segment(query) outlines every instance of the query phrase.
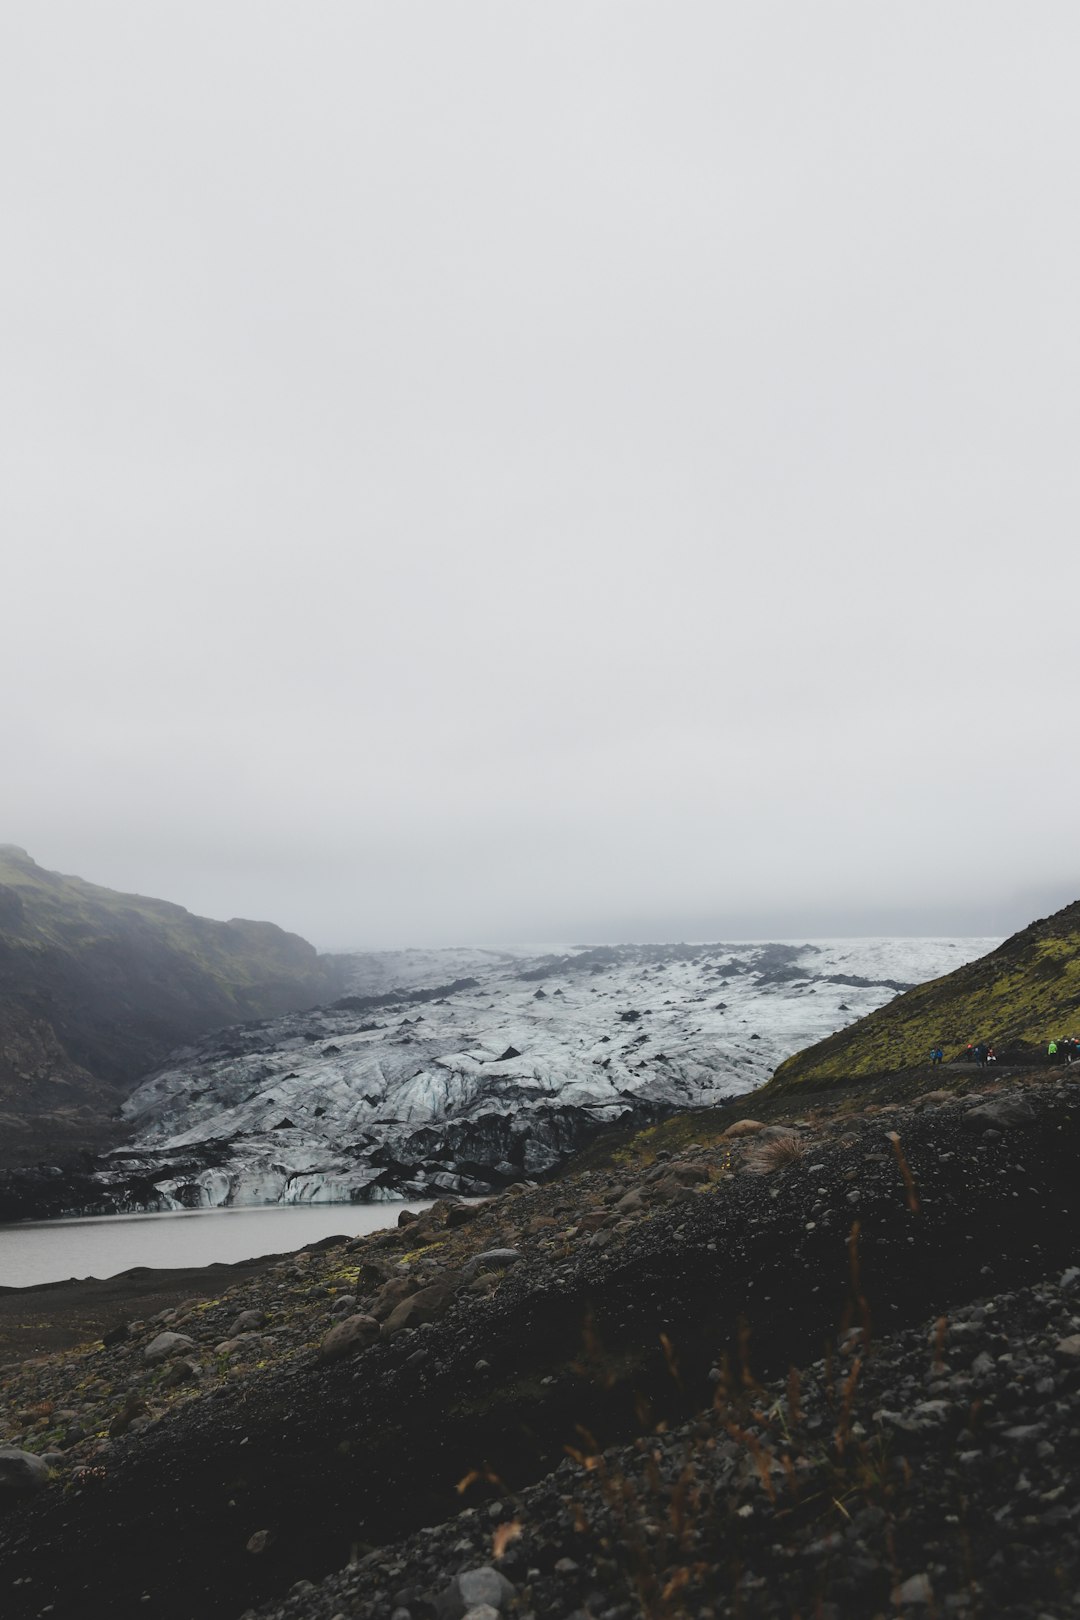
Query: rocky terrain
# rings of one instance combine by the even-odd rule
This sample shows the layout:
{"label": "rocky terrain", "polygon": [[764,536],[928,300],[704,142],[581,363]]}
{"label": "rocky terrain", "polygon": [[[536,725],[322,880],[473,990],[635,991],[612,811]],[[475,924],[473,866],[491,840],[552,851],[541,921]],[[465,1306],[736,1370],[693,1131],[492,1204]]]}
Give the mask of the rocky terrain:
{"label": "rocky terrain", "polygon": [[133,1139],[88,1186],[35,1188],[36,1199],[72,1197],[79,1208],[174,1208],[273,1202],[333,1202],[483,1193],[551,1172],[603,1128],[620,1121],[639,1123],[748,1091],[765,1080],[785,1055],[892,999],[907,984],[982,949],[982,941],[864,940],[805,944],[617,946],[541,954],[393,953],[389,967],[413,987],[379,991],[389,969],[374,956],[356,962],[353,981],[375,989],[345,997],[332,1007],[215,1034],[176,1054],[128,1098],[122,1110]]}
{"label": "rocky terrain", "polygon": [[117,1140],[116,1109],[132,1087],[179,1043],[223,1025],[275,1015],[333,998],[342,988],[341,963],[318,955],[307,942],[268,923],[239,920],[212,922],[164,901],[123,894],[39,867],[24,850],[0,845],[0,1165],[18,1165],[99,1147]]}
{"label": "rocky terrain", "polygon": [[96,1338],[73,1351],[11,1361],[0,1378],[0,1565],[5,1616],[290,1617],[581,1617],[933,1614],[1057,1617],[1077,1613],[1080,1498],[1080,1074],[1002,1068],[991,1080],[961,1067],[922,1075],[922,1089],[900,1104],[840,1090],[801,1094],[798,1114],[769,1092],[594,1142],[585,1160],[545,1186],[516,1185],[479,1205],[445,1199],[399,1228],[280,1259],[219,1295],[192,1294],[149,1318],[108,1307]]}
{"label": "rocky terrain", "polygon": [[932,1046],[941,1045],[946,1063],[962,1057],[970,1043],[992,1043],[999,1061],[1021,1062],[1045,1054],[1050,1040],[1080,1035],[1080,902],[1074,902],[1051,916],[1035,922],[986,954],[939,978],[919,984],[872,1014],[786,1059],[773,1081],[778,1090],[816,1087],[897,1072],[924,1064]]}

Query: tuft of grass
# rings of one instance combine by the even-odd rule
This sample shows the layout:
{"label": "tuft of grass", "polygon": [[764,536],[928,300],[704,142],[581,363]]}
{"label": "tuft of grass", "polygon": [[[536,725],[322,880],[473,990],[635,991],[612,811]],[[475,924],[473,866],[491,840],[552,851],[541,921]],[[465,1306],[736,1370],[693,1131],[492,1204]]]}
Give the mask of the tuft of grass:
{"label": "tuft of grass", "polygon": [[807,1154],[808,1143],[800,1136],[784,1136],[757,1145],[746,1155],[745,1168],[752,1173],[769,1174],[799,1161]]}

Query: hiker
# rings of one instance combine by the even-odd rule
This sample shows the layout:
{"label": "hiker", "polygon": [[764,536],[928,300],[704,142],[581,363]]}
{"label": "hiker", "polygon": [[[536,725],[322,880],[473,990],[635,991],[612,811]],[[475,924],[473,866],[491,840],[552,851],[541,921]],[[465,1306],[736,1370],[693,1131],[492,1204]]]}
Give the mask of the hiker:
{"label": "hiker", "polygon": [[981,1040],[974,1048],[974,1058],[977,1065],[981,1067],[985,1066],[987,1059],[987,1047]]}
{"label": "hiker", "polygon": [[986,1063],[995,1062],[997,1061],[996,1054],[992,1045],[987,1048],[986,1059]]}
{"label": "hiker", "polygon": [[941,1045],[933,1046],[930,1053],[932,1066],[939,1066],[943,1059],[943,1050]]}
{"label": "hiker", "polygon": [[1055,1062],[1058,1054],[1058,1044],[1055,1039],[1051,1039],[1048,1046],[1048,1057],[1050,1062]]}

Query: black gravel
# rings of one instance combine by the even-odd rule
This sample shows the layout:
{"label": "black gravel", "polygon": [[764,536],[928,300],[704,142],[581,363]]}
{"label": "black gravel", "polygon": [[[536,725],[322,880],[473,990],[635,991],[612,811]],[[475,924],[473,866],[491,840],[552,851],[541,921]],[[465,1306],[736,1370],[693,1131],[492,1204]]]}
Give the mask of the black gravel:
{"label": "black gravel", "polygon": [[[1074,1571],[1075,1374],[1045,1347],[1076,1307],[1062,1277],[1080,1254],[1080,1078],[1029,1088],[1030,1120],[1000,1129],[965,1122],[972,1100],[814,1124],[801,1157],[770,1175],[743,1174],[657,1205],[639,1171],[598,1172],[498,1202],[481,1223],[487,1242],[516,1240],[531,1217],[607,1200],[640,1184],[646,1206],[625,1227],[553,1246],[522,1239],[523,1258],[489,1300],[463,1291],[444,1319],[324,1369],[298,1359],[252,1371],[115,1445],[101,1476],[50,1489],[0,1522],[0,1612],[14,1620],[37,1615],[233,1619],[249,1607],[309,1616],[392,1611],[423,1615],[461,1563],[489,1562],[497,1523],[519,1519],[524,1531],[500,1564],[522,1607],[540,1615],[664,1613],[783,1613],[819,1599],[840,1615],[887,1612],[903,1582],[925,1574],[938,1612],[1002,1613],[1057,1614]],[[978,1323],[994,1368],[992,1384],[939,1396],[926,1374],[930,1322]],[[850,1443],[838,1459],[831,1441],[838,1374],[809,1364],[853,1330],[872,1339],[855,1392]],[[786,1464],[766,1461],[767,1491],[754,1452],[778,1448],[779,1390],[753,1391],[802,1366],[806,1424]],[[925,1399],[949,1402],[947,1420],[912,1437],[878,1409],[907,1418]],[[982,1338],[943,1341],[948,1377],[967,1377]],[[672,1501],[674,1464],[695,1434],[697,1483]],[[630,1479],[643,1505],[615,1506],[605,1505],[603,1479]],[[629,1445],[614,1463],[586,1470],[566,1457],[568,1445],[582,1453]],[[726,1363],[730,1404],[724,1415],[696,1418],[711,1403]],[[1051,1426],[1031,1443],[1007,1433],[1031,1420]],[[282,1609],[282,1593],[328,1576],[340,1584],[301,1592]],[[476,1503],[476,1519],[458,1519],[463,1500]],[[456,1487],[470,1473],[480,1474],[464,1498]],[[334,1575],[374,1551],[378,1559]]]}

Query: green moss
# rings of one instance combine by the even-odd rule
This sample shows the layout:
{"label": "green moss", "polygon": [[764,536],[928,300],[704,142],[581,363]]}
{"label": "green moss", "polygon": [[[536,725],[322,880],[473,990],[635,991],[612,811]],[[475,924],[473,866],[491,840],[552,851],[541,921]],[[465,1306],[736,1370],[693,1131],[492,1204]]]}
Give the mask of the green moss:
{"label": "green moss", "polygon": [[814,1087],[893,1073],[926,1062],[932,1045],[942,1044],[946,1061],[962,1056],[970,1042],[987,1041],[1003,1053],[1009,1048],[1042,1048],[1052,1036],[1080,1032],[1080,903],[1075,903],[1053,917],[1034,924],[982,959],[897,997],[876,1012],[786,1061],[778,1068],[768,1090],[780,1091],[801,1086]]}

